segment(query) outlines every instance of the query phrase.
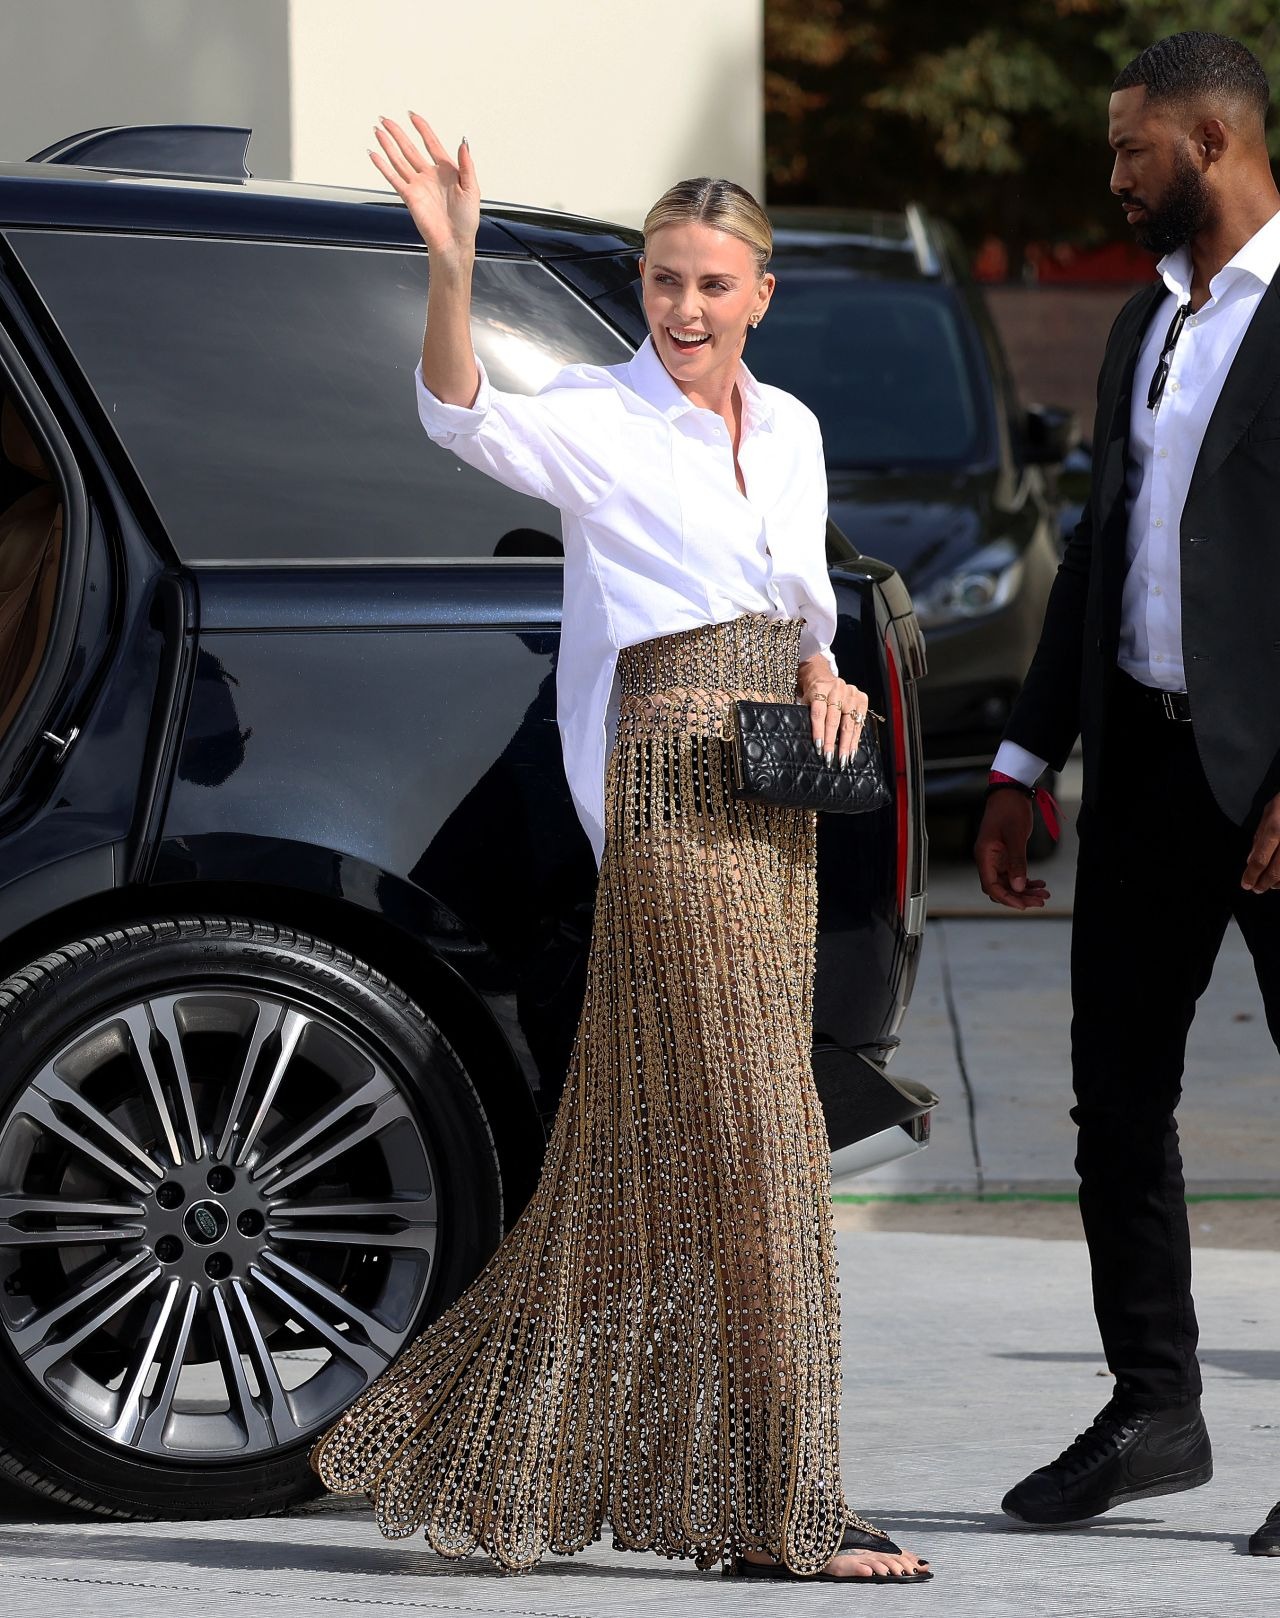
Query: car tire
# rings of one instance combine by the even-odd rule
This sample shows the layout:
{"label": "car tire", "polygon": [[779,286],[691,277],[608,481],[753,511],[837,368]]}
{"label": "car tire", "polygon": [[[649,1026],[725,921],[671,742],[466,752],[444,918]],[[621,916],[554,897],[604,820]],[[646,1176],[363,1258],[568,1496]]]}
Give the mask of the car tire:
{"label": "car tire", "polygon": [[500,1168],[483,1107],[460,1061],[421,1008],[370,966],[322,940],[260,921],[208,916],[156,919],[68,942],[0,984],[0,1475],[59,1502],[115,1518],[190,1518],[275,1513],[320,1490],[306,1458],[316,1436],[474,1276],[502,1235]]}

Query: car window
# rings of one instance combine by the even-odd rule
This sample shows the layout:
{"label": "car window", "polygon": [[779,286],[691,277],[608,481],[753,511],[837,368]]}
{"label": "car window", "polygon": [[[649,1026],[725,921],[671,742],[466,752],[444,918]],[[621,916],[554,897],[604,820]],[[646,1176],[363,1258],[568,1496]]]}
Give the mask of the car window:
{"label": "car window", "polygon": [[800,397],[817,415],[821,423],[828,466],[833,470],[967,465],[984,451],[989,425],[972,377],[973,357],[958,315],[945,289],[930,285],[879,282],[846,275],[790,274],[782,262],[768,316],[749,338],[745,359],[755,375]]}
{"label": "car window", "polygon": [[[66,338],[152,498],[179,555],[188,562],[255,560],[311,561],[559,555],[560,516],[549,506],[508,490],[429,442],[416,419],[412,374],[421,343],[428,260],[422,252],[136,235],[17,231],[10,242]],[[631,351],[578,297],[535,261],[482,259],[475,266],[475,345],[496,387],[533,393],[567,363],[620,363]]]}

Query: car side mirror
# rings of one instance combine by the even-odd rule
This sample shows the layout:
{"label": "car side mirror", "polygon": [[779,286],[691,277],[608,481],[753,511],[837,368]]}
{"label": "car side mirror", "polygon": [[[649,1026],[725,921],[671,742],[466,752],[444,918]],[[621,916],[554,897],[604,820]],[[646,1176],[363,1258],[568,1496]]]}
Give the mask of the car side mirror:
{"label": "car side mirror", "polygon": [[1052,405],[1032,405],[1026,409],[1024,427],[1024,457],[1028,464],[1054,466],[1065,461],[1079,437],[1078,420],[1075,411]]}

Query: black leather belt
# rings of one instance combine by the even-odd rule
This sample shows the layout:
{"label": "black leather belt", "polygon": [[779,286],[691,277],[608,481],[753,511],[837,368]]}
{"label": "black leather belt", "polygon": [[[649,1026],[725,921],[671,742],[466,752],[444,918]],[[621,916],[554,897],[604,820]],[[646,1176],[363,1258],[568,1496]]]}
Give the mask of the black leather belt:
{"label": "black leather belt", "polygon": [[1121,670],[1120,675],[1124,688],[1146,708],[1169,721],[1179,723],[1191,723],[1190,699],[1186,692],[1171,692],[1147,686]]}

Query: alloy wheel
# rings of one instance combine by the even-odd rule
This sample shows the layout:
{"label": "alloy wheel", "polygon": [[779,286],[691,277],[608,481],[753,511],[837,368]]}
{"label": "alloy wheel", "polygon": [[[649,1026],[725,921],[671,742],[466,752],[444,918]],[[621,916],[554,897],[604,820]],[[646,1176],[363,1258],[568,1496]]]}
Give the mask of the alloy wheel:
{"label": "alloy wheel", "polygon": [[403,1084],[370,1044],[334,1017],[283,996],[202,982],[198,988],[148,995],[99,1017],[69,1040],[24,1084],[0,1129],[0,1323],[14,1357],[39,1389],[84,1429],[139,1455],[201,1461],[244,1460],[316,1434],[389,1364],[408,1340],[429,1293],[441,1230],[430,1143]]}

